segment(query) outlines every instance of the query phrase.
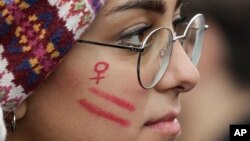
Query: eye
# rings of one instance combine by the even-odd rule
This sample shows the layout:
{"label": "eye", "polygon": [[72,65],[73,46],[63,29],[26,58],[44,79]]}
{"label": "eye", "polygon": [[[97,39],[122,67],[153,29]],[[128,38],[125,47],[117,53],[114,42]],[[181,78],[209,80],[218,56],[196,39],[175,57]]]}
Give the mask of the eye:
{"label": "eye", "polygon": [[140,48],[143,42],[152,26],[150,26],[144,23],[140,24],[139,24],[131,27],[127,29],[123,32],[121,34],[119,37],[119,39],[118,44],[122,45],[131,46],[135,47]]}

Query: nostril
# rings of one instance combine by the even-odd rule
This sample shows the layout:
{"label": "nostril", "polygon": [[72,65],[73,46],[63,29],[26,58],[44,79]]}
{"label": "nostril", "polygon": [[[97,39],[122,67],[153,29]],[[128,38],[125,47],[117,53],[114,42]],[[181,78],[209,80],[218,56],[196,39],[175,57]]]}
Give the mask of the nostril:
{"label": "nostril", "polygon": [[182,86],[177,86],[175,89],[176,92],[178,93],[182,93],[186,92],[185,88]]}

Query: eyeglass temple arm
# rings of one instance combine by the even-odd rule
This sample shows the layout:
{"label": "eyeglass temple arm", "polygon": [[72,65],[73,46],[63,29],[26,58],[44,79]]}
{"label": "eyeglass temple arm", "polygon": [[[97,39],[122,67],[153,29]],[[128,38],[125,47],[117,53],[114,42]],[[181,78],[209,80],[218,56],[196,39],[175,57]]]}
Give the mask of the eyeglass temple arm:
{"label": "eyeglass temple arm", "polygon": [[118,45],[103,43],[97,42],[85,40],[80,40],[82,39],[78,40],[78,42],[82,43],[91,44],[103,46],[108,47],[118,48],[123,49],[128,49],[132,51],[139,52],[141,52],[145,49],[141,48],[136,48],[132,46]]}

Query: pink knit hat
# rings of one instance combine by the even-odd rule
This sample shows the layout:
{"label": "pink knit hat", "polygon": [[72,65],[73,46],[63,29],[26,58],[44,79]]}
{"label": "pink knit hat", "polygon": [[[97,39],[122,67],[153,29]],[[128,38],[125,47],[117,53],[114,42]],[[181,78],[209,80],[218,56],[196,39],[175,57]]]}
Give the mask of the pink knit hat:
{"label": "pink knit hat", "polygon": [[97,12],[103,4],[104,0],[0,0],[0,104],[5,112],[9,112],[14,111],[17,105],[19,104],[31,94],[33,89],[55,68],[58,63],[74,44],[76,40],[80,37],[94,19]]}

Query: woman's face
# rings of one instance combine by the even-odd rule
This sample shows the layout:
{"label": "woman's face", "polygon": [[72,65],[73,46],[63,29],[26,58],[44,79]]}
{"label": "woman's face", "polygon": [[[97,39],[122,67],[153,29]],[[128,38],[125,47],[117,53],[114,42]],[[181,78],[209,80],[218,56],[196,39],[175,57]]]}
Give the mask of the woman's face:
{"label": "woman's face", "polygon": [[[179,94],[190,90],[195,86],[199,78],[199,74],[187,56],[183,49],[178,42],[175,42],[170,62],[166,72],[154,88],[148,89],[143,89],[138,82],[136,69],[138,54],[127,50],[80,43],[76,43],[74,47],[67,55],[57,68],[48,78],[34,93],[28,100],[27,110],[26,114],[22,119],[18,121],[17,132],[22,132],[26,140],[47,141],[53,141],[57,140],[64,141],[167,141],[174,140],[180,132],[180,128],[176,118],[180,111]],[[164,26],[174,30],[172,23],[173,19],[177,14],[176,10],[177,0],[108,0],[93,24],[81,39],[112,43],[117,41],[124,37],[131,38],[144,30],[151,30],[155,28]]]}

